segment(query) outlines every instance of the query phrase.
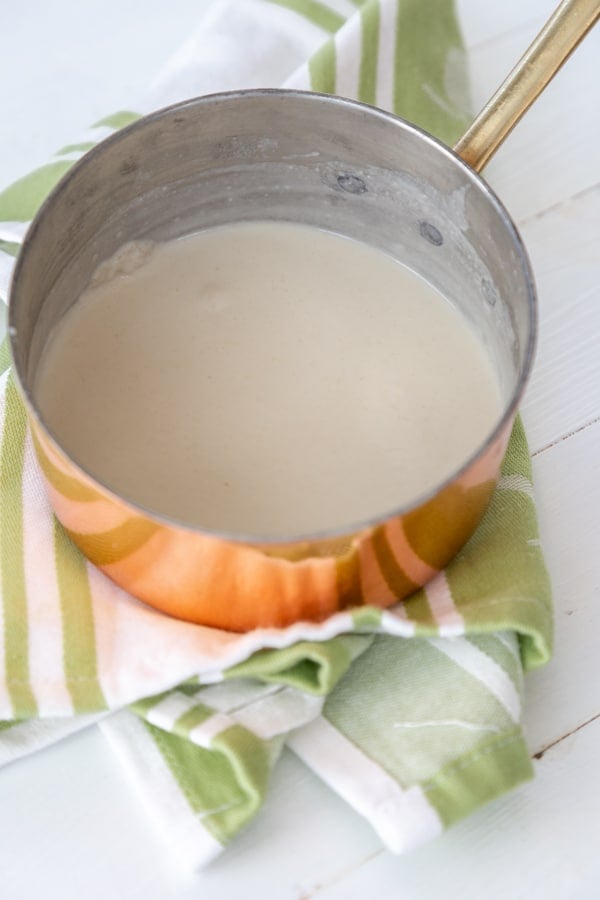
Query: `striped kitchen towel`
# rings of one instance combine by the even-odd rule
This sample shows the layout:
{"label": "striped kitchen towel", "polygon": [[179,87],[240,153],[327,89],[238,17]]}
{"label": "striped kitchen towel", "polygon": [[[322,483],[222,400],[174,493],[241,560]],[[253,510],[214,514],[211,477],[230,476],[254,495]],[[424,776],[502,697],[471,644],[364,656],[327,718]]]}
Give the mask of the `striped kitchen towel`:
{"label": "striped kitchen towel", "polygon": [[[124,763],[170,844],[191,865],[201,865],[214,856],[260,810],[271,772],[285,744],[371,823],[387,846],[398,853],[419,845],[474,809],[531,776],[532,768],[521,731],[523,671],[545,663],[551,653],[552,621],[550,588],[539,543],[528,450],[520,421],[515,426],[496,493],[477,532],[448,568],[405,602],[387,610],[366,607],[337,614],[325,622],[234,634],[170,619],[130,597],[84,560],[52,515],[38,471],[30,435],[3,344],[0,361],[0,763],[25,755],[82,727],[99,724]],[[0,292],[5,294],[12,264],[30,219],[53,184],[95,142],[144,112],[186,97],[232,88],[285,86],[337,93],[392,109],[451,142],[465,128],[468,91],[463,48],[451,0],[218,0],[136,109],[108,117],[59,153],[53,161],[0,193]]]}

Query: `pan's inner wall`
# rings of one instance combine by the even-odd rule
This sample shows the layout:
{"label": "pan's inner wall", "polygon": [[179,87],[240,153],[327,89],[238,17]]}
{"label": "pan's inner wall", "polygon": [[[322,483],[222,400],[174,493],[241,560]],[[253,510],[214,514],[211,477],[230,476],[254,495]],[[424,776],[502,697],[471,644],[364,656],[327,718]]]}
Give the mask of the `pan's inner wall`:
{"label": "pan's inner wall", "polygon": [[229,222],[263,219],[300,222],[340,233],[383,249],[425,277],[462,311],[480,335],[494,363],[507,407],[527,365],[531,339],[533,299],[529,268],[510,221],[479,178],[429,138],[398,120],[368,108],[323,97],[280,92],[258,92],[199,99],[164,111],[124,131],[90,155],[71,173],[39,217],[27,244],[13,295],[13,350],[24,388],[30,393],[39,356],[51,327],[81,294],[96,266],[128,241],[143,239],[163,240]]}

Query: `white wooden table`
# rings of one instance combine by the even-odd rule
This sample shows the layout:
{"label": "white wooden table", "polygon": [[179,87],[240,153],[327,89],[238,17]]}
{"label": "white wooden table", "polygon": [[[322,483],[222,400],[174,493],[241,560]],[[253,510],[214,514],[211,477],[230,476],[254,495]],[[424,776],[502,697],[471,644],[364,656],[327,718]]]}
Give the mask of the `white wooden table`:
{"label": "white wooden table", "polygon": [[[0,771],[0,895],[4,900],[128,898],[309,898],[419,898],[585,900],[600,897],[600,614],[600,29],[589,37],[489,167],[488,176],[520,226],[537,276],[541,309],[541,332],[536,369],[522,409],[533,455],[542,537],[554,585],[556,608],[556,653],[551,665],[527,678],[526,729],[537,772],[536,780],[471,817],[434,843],[406,858],[393,858],[361,819],[288,754],[282,759],[264,813],[218,861],[203,874],[183,875],[159,839],[100,733],[95,728]],[[33,168],[99,116],[125,105],[196,23],[207,0],[85,0],[23,0],[2,9],[0,64],[0,186]],[[553,0],[457,0],[472,61],[476,103],[488,97],[553,8]]]}

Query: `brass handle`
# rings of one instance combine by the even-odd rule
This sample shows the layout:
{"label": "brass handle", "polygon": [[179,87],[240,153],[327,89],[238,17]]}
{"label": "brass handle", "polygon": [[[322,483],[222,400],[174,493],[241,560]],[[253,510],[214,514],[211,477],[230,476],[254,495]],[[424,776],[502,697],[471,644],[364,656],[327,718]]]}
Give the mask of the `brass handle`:
{"label": "brass handle", "polygon": [[511,72],[474,120],[466,132],[454,147],[455,152],[476,171],[480,171],[530,106],[551,80],[579,43],[600,17],[600,0],[563,0]]}

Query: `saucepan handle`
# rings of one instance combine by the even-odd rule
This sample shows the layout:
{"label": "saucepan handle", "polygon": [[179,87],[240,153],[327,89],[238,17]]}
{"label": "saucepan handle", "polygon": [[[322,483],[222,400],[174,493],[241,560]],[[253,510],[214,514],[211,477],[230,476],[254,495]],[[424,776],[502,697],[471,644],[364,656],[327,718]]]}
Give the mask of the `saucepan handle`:
{"label": "saucepan handle", "polygon": [[600,0],[563,0],[511,72],[483,108],[454,148],[455,152],[469,165],[479,173],[523,115],[556,74],[563,64],[600,17]]}

